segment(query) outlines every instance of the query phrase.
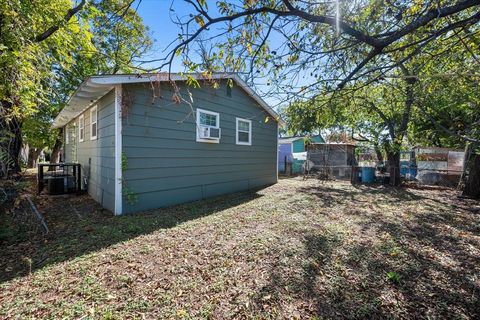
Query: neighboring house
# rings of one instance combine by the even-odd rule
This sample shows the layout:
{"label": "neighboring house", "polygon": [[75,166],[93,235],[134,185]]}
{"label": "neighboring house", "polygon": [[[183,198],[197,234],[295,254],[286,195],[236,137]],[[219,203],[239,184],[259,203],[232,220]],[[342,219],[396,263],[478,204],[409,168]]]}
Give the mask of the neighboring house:
{"label": "neighboring house", "polygon": [[[201,89],[186,85],[186,77],[173,73],[169,79],[168,74],[147,74],[143,75],[111,75],[90,77],[83,82],[54,122],[55,128],[65,128],[65,162],[80,162],[89,194],[97,201],[117,215],[161,207],[277,183],[277,142],[279,118],[275,112],[237,76],[232,74],[214,74],[210,80],[205,80],[198,74],[189,75],[190,80],[195,79],[202,85]],[[216,89],[212,85],[212,79],[219,85]]]}
{"label": "neighboring house", "polygon": [[278,167],[279,172],[285,173],[287,163],[292,163],[292,173],[302,173],[302,166],[305,160],[306,152],[305,145],[307,141],[313,143],[323,143],[324,140],[320,134],[308,137],[304,136],[288,137],[281,137],[278,142],[279,144]]}

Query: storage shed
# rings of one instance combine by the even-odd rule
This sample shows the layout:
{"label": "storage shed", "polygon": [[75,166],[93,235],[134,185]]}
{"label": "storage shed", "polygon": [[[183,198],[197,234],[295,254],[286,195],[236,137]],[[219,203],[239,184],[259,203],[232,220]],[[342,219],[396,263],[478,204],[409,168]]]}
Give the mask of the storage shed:
{"label": "storage shed", "polygon": [[[81,164],[83,185],[94,199],[117,215],[161,207],[277,183],[277,162],[279,117],[264,101],[235,74],[215,74],[207,79],[198,74],[185,75],[173,74],[117,75],[93,76],[83,82],[54,122],[53,127],[64,128],[65,137],[64,158],[66,162],[77,162]],[[187,86],[187,81],[200,83],[200,87]]]}
{"label": "storage shed", "polygon": [[352,173],[352,167],[358,165],[355,156],[355,150],[356,146],[352,144],[342,143],[314,143],[308,145],[307,152],[307,161],[311,161],[313,169],[328,169],[331,175],[338,179],[351,179]]}
{"label": "storage shed", "polygon": [[463,150],[435,147],[416,147],[414,149],[416,156],[416,161],[418,169],[417,178],[420,183],[428,184],[454,186],[458,184],[460,178],[463,171],[464,161],[464,157],[465,155]]}

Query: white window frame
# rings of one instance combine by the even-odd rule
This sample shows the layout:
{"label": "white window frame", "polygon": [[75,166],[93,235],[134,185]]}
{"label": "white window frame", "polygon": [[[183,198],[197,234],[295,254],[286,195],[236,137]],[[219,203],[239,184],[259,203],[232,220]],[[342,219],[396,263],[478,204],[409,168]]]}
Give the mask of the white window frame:
{"label": "white window frame", "polygon": [[204,139],[199,136],[200,127],[205,127],[204,125],[200,125],[200,114],[203,113],[212,115],[216,116],[216,126],[206,126],[209,127],[219,129],[220,127],[220,114],[216,112],[211,111],[198,108],[196,110],[196,141],[198,142],[215,143],[219,143],[221,139]]}
{"label": "white window frame", "polygon": [[68,125],[64,127],[65,143],[66,145],[70,144],[70,136],[69,138],[70,132],[70,125],[69,127]]}
{"label": "white window frame", "polygon": [[83,142],[85,137],[85,119],[84,114],[83,114],[79,116],[79,130],[78,128],[79,136],[79,142]]}
{"label": "white window frame", "polygon": [[[90,140],[96,140],[98,135],[98,110],[96,105],[92,107],[90,111],[90,131],[91,135]],[[96,131],[95,129],[95,135],[93,135],[93,125],[95,124]],[[93,114],[95,114],[95,122],[93,122]]]}
{"label": "white window frame", "polygon": [[[252,121],[247,119],[237,117],[236,120],[236,144],[239,145],[247,145],[251,146],[252,144]],[[248,130],[249,137],[249,142],[239,141],[239,121],[249,123],[249,132]],[[247,132],[242,130],[241,132]]]}

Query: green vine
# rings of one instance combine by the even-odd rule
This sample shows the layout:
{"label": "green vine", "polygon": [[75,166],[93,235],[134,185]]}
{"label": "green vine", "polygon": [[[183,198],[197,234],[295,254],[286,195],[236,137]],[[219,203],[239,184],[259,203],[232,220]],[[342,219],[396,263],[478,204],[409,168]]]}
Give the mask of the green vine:
{"label": "green vine", "polygon": [[128,160],[124,152],[122,152],[121,157],[121,167],[123,173],[127,168],[128,162]]}
{"label": "green vine", "polygon": [[123,179],[123,174],[127,168],[128,164],[128,160],[126,154],[122,151],[121,158],[122,179],[122,191],[123,197],[125,197],[128,203],[132,205],[136,204],[138,201],[138,197],[137,193],[136,193],[128,187],[126,182],[124,178]]}
{"label": "green vine", "polygon": [[137,203],[138,201],[138,195],[127,186],[124,180],[122,182],[122,193],[123,195],[126,199],[129,204],[133,205]]}

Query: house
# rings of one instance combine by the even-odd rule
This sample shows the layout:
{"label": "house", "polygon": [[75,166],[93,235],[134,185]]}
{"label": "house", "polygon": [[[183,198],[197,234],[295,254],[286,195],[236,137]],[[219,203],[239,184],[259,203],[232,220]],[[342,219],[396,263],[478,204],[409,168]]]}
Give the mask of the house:
{"label": "house", "polygon": [[53,127],[64,129],[65,137],[64,156],[65,162],[76,162],[81,163],[84,187],[97,202],[118,215],[167,206],[233,192],[270,185],[277,182],[277,144],[279,117],[263,100],[235,74],[214,74],[207,79],[198,74],[182,75],[160,73],[156,74],[92,76],[83,82],[70,99],[67,105],[54,121]]}
{"label": "house", "polygon": [[325,141],[320,134],[308,137],[306,136],[285,137],[281,137],[278,142],[279,146],[278,164],[279,172],[286,173],[286,168],[288,163],[292,163],[292,173],[298,173],[302,172],[302,166],[305,160],[306,153],[306,143],[321,143]]}

